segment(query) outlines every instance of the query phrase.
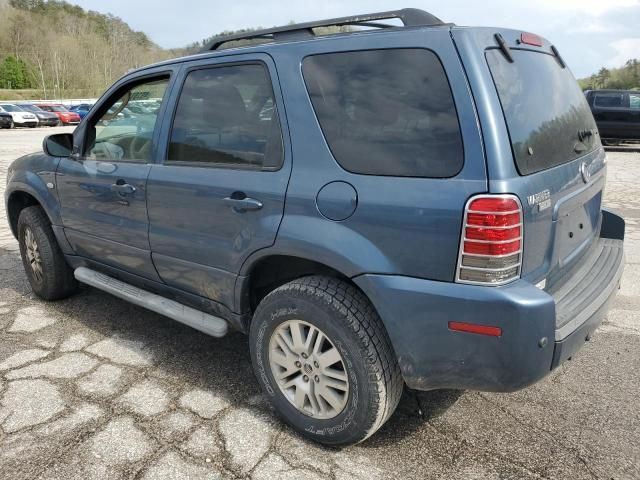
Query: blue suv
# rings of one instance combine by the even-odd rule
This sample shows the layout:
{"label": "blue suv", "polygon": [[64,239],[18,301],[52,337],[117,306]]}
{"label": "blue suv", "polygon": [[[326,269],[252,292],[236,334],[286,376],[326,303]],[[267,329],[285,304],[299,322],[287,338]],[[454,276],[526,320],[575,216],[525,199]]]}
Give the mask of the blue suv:
{"label": "blue suv", "polygon": [[[533,384],[575,354],[600,324],[619,286],[623,268],[624,219],[601,208],[607,162],[588,103],[555,46],[531,33],[504,29],[457,27],[420,10],[408,9],[282,27],[214,39],[202,53],[141,68],[122,77],[101,98],[73,133],[48,136],[43,152],[19,158],[9,168],[5,207],[34,293],[46,300],[66,298],[83,282],[220,338],[230,328],[249,333],[251,356],[258,382],[282,418],[305,436],[325,444],[342,445],[363,441],[383,425],[396,408],[404,386],[421,390],[448,388],[508,392]],[[326,26],[343,27],[331,35]]]}

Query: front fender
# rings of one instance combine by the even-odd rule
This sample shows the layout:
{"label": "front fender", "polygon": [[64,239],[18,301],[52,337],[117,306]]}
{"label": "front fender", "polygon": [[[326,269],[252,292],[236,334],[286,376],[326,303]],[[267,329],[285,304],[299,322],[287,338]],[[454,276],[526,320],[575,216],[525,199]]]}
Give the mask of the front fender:
{"label": "front fender", "polygon": [[[31,195],[43,208],[54,226],[62,225],[59,202],[55,188],[55,173],[60,159],[42,154],[31,154],[16,160],[9,168],[8,181],[5,193],[5,207],[13,234],[17,237],[9,212],[10,200],[15,193],[22,192]],[[50,184],[54,188],[49,188],[46,184]]]}

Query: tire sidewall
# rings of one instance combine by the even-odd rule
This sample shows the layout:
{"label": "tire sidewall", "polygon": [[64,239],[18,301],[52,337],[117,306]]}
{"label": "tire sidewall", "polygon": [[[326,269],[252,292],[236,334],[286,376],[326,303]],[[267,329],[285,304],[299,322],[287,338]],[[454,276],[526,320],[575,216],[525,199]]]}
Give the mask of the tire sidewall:
{"label": "tire sidewall", "polygon": [[[330,304],[307,295],[294,295],[277,292],[267,297],[260,305],[252,322],[250,337],[251,355],[255,373],[264,391],[280,416],[288,423],[314,440],[327,444],[342,444],[356,442],[365,437],[363,432],[370,428],[373,403],[371,396],[371,388],[368,381],[369,375],[364,359],[366,358],[357,335],[347,325],[347,318]],[[320,329],[330,340],[338,350],[343,359],[349,382],[349,398],[343,411],[332,419],[316,419],[299,412],[282,393],[273,376],[269,363],[269,344],[272,333],[284,322],[295,319],[305,321]]]}
{"label": "tire sidewall", "polygon": [[[46,239],[38,226],[28,221],[19,221],[18,228],[19,238],[19,243],[24,269],[32,287],[36,294],[41,294],[47,290],[48,276],[47,259],[44,257],[49,253],[45,243]],[[42,280],[38,281],[34,274],[31,266],[28,261],[26,244],[25,239],[26,229],[29,228],[35,240],[41,257],[42,265]]]}

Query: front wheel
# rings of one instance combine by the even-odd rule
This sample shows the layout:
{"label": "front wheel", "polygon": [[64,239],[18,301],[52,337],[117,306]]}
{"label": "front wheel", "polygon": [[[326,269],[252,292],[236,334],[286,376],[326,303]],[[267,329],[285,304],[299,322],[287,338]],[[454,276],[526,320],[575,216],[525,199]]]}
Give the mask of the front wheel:
{"label": "front wheel", "polygon": [[368,300],[355,286],[338,279],[321,276],[310,276],[289,282],[267,295],[258,306],[251,325],[250,342],[252,361],[258,380],[274,407],[286,422],[307,438],[329,445],[346,445],[361,442],[378,430],[395,410],[403,390],[403,382],[395,354],[381,320]]}
{"label": "front wheel", "polygon": [[48,218],[43,209],[38,206],[33,206],[22,209],[18,221],[18,238],[24,268],[33,291],[38,297],[47,300],[56,300],[68,297],[75,292],[77,285],[73,272],[66,262],[63,254],[59,247]]}

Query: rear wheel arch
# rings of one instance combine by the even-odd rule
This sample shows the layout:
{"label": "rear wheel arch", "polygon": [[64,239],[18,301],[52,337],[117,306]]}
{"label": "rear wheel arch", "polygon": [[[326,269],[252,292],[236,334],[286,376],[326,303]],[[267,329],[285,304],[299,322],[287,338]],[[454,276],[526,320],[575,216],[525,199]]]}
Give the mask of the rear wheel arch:
{"label": "rear wheel arch", "polygon": [[253,315],[260,301],[270,293],[286,283],[303,277],[314,276],[321,276],[339,279],[352,286],[361,293],[371,305],[373,309],[378,310],[366,292],[345,273],[329,265],[318,261],[303,257],[279,254],[274,254],[259,258],[246,269],[246,276],[241,276],[236,289],[239,311],[247,313],[244,327],[248,333]]}
{"label": "rear wheel arch", "polygon": [[278,254],[258,258],[248,269],[243,281],[239,286],[239,299],[241,312],[253,312],[262,299],[272,291],[288,282],[305,276],[320,275],[338,278],[349,283],[353,283],[348,276],[336,269],[323,263],[302,257]]}

